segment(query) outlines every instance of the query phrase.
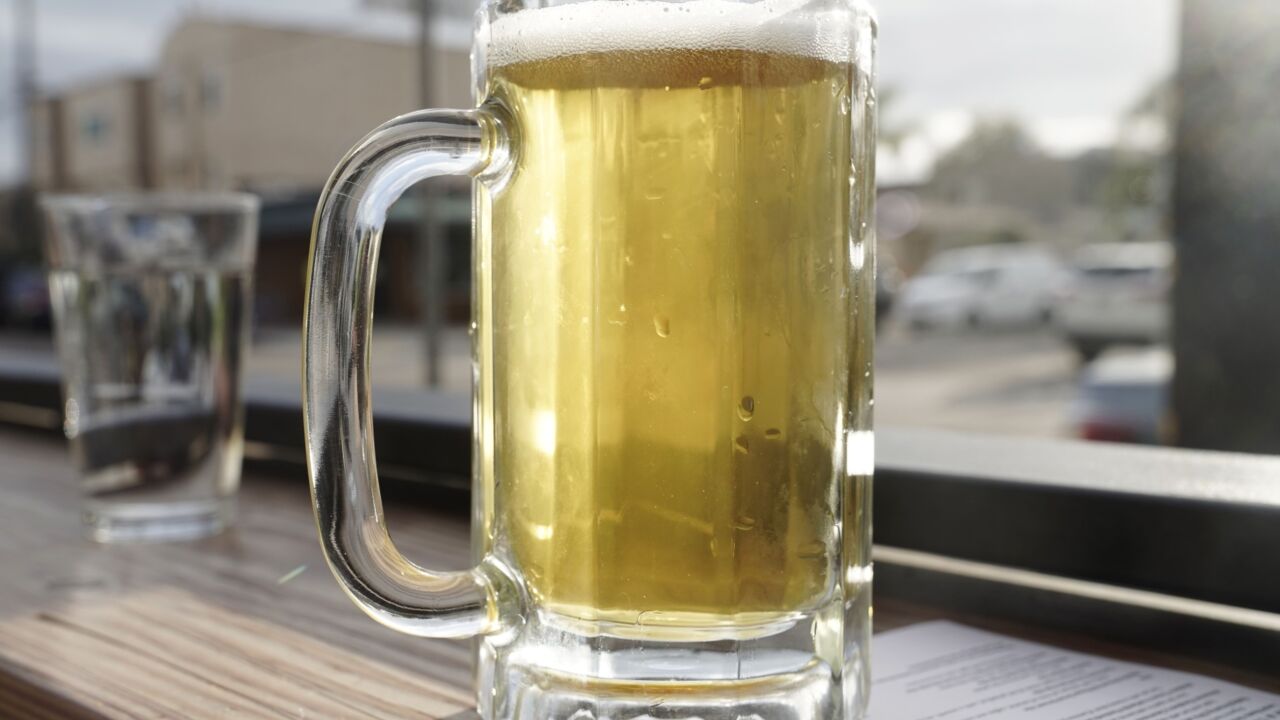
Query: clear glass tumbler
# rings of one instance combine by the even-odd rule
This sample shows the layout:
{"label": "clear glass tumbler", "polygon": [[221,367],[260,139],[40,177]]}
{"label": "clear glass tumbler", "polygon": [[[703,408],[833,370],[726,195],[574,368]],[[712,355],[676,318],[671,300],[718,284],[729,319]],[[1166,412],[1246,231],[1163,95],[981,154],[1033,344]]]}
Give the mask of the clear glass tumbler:
{"label": "clear glass tumbler", "polygon": [[[313,499],[327,560],[351,598],[375,619],[403,632],[428,636],[479,636],[477,703],[483,718],[844,720],[863,717],[867,698],[870,601],[871,360],[874,324],[874,16],[857,0],[623,0],[544,3],[500,0],[480,9],[473,52],[478,110],[425,110],[394,119],[364,138],[339,164],[320,200],[313,241],[305,339],[305,409]],[[375,261],[387,207],[415,182],[445,174],[475,177],[474,298],[474,508],[477,566],[467,572],[436,572],[415,566],[392,545],[384,527],[370,433],[368,359]]]}
{"label": "clear glass tumbler", "polygon": [[252,196],[236,194],[113,195],[109,196],[49,196],[43,202],[46,220],[45,249],[63,379],[65,430],[87,494],[84,517],[89,536],[101,542],[193,539],[218,532],[232,521],[242,453],[241,363],[249,326],[251,275],[256,242],[258,201]]}

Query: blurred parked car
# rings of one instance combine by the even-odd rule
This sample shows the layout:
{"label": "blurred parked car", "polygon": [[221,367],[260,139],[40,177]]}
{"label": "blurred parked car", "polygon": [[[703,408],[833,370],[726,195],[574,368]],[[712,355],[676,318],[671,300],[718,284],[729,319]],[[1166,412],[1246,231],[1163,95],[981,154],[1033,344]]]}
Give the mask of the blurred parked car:
{"label": "blurred parked car", "polygon": [[50,327],[51,317],[49,289],[45,275],[42,269],[35,267],[19,266],[11,269],[0,276],[0,319],[6,327],[45,328]]}
{"label": "blurred parked car", "polygon": [[1150,344],[1160,342],[1167,336],[1169,317],[1169,296],[1174,258],[1172,244],[1161,242],[1144,243],[1097,244],[1085,247],[1076,256],[1070,276],[1061,289],[1054,313],[1059,329],[1085,362],[1094,359],[1110,346],[1121,344]]}
{"label": "blurred parked car", "polygon": [[960,327],[1027,325],[1048,322],[1052,311],[1055,290],[1062,280],[1064,269],[1051,253],[1033,246],[1005,244],[973,247],[942,252],[932,258],[921,272],[904,283],[901,294],[900,311],[912,329]]}
{"label": "blurred parked car", "polygon": [[1104,355],[1088,365],[1083,372],[1071,413],[1072,424],[1078,436],[1088,440],[1148,444],[1160,444],[1164,439],[1163,428],[1167,410],[1167,390],[1172,378],[1173,366],[1172,353],[1163,346]]}

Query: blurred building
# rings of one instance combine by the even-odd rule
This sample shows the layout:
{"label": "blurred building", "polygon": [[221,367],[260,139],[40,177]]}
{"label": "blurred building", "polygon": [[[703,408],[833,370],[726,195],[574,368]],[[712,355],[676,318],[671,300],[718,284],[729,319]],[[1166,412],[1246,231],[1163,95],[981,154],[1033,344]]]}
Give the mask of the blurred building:
{"label": "blurred building", "polygon": [[1010,121],[979,122],[970,136],[939,158],[928,181],[910,187],[883,188],[878,214],[878,235],[883,251],[893,255],[899,268],[910,276],[938,251],[973,245],[1027,242],[1069,254],[1083,244],[1131,241],[1158,241],[1166,239],[1168,164],[1164,147],[1158,144],[1122,143],[1068,157],[1051,156],[1036,144],[1022,126]]}
{"label": "blurred building", "polygon": [[94,82],[61,95],[38,100],[33,110],[34,165],[32,169],[34,182],[39,189],[105,191],[156,187],[156,172],[152,80],[144,77],[121,77]]}
{"label": "blurred building", "polygon": [[[155,76],[115,78],[71,88],[40,100],[35,108],[36,182],[42,189],[92,191],[145,187],[168,189],[235,189],[274,193],[317,188],[325,181],[341,153],[380,122],[420,107],[417,46],[409,41],[207,18],[193,18],[176,27],[163,47]],[[436,48],[431,66],[437,96],[430,104],[444,108],[470,105],[469,58],[467,49]]]}
{"label": "blurred building", "polygon": [[[259,193],[264,199],[257,288],[260,319],[289,323],[299,319],[311,219],[318,193],[343,153],[364,135],[389,118],[421,107],[418,46],[412,37],[382,37],[350,31],[285,26],[193,16],[174,29],[163,46],[153,76],[109,78],[42,97],[34,107],[34,182],[39,191],[100,192],[131,190],[239,190]],[[385,316],[407,319],[417,315],[418,294],[413,282],[415,198],[407,198],[395,209],[384,236],[378,306]],[[437,182],[437,215],[452,246],[450,306],[453,314],[466,313],[469,211],[466,182]],[[458,47],[434,46],[430,64],[433,107],[470,106],[470,57],[464,41]]]}
{"label": "blurred building", "polygon": [[[156,86],[156,118],[161,184],[166,187],[233,188],[272,191],[317,187],[325,181],[341,153],[378,124],[391,117],[420,107],[417,48],[410,43],[332,33],[195,19],[183,24],[171,35],[162,52]],[[439,97],[429,99],[437,107],[464,107],[470,104],[468,52],[437,48],[430,68]]]}

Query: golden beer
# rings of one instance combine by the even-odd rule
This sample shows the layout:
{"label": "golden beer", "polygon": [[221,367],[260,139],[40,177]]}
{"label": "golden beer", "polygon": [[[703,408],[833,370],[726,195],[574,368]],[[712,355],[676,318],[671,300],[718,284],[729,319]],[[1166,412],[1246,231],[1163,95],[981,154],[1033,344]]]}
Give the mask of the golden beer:
{"label": "golden beer", "polygon": [[[842,579],[840,521],[858,517],[861,492],[840,489],[847,482],[844,439],[868,398],[872,268],[862,242],[865,218],[850,212],[856,167],[870,167],[868,149],[852,147],[856,120],[867,91],[853,63],[774,52],[680,48],[594,52],[522,61],[488,68],[488,92],[522,130],[510,175],[492,186],[478,185],[477,314],[493,333],[478,340],[481,462],[495,488],[490,544],[520,571],[537,605],[575,619],[658,626],[703,626],[803,612],[829,601]],[[846,561],[866,551],[845,545]]]}

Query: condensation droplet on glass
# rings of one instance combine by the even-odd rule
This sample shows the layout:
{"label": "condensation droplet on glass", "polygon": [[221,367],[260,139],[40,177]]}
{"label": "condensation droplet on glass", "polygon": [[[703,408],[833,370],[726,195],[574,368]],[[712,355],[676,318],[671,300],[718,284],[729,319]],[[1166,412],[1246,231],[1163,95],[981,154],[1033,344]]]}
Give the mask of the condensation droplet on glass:
{"label": "condensation droplet on glass", "polygon": [[627,307],[624,302],[624,304],[619,304],[619,311],[623,313],[627,312]]}
{"label": "condensation droplet on glass", "polygon": [[739,435],[734,442],[734,450],[742,454],[749,454],[750,448],[749,439],[743,435]]}
{"label": "condensation droplet on glass", "polygon": [[629,267],[634,266],[634,260],[630,254],[626,254],[624,257],[624,264]]}
{"label": "condensation droplet on glass", "polygon": [[765,431],[764,435],[766,439],[772,440],[776,440],[780,438],[782,434],[781,430],[777,428],[770,428]]}
{"label": "condensation droplet on glass", "polygon": [[755,403],[753,396],[744,396],[740,402],[737,411],[740,418],[744,421],[749,421],[754,417]]}
{"label": "condensation droplet on glass", "polygon": [[700,80],[698,85],[700,90],[706,90],[712,87],[713,81],[710,76],[703,76]]}
{"label": "condensation droplet on glass", "polygon": [[735,518],[734,526],[737,530],[746,531],[754,529],[757,520],[749,516],[743,515]]}
{"label": "condensation droplet on glass", "polygon": [[667,338],[670,334],[670,320],[666,315],[658,314],[653,318],[655,331],[658,336],[662,338]]}
{"label": "condensation droplet on glass", "polygon": [[840,100],[840,109],[842,114],[847,115],[851,112],[852,106],[852,99],[847,95],[843,95]]}

